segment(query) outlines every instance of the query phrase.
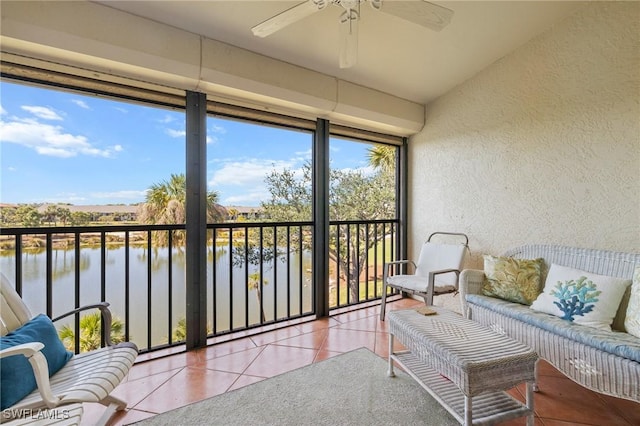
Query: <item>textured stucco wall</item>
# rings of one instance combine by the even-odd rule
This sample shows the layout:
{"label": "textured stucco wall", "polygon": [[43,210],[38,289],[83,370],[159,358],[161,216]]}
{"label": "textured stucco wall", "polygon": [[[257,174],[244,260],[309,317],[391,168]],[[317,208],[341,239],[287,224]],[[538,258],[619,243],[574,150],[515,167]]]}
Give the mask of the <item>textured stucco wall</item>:
{"label": "textured stucco wall", "polygon": [[481,267],[483,253],[499,254],[508,248],[527,243],[540,243],[637,252],[640,248],[640,2],[601,2],[589,4],[428,106],[425,128],[409,141],[409,255],[416,256],[422,239],[435,230],[459,231],[469,234],[472,254],[465,267]]}

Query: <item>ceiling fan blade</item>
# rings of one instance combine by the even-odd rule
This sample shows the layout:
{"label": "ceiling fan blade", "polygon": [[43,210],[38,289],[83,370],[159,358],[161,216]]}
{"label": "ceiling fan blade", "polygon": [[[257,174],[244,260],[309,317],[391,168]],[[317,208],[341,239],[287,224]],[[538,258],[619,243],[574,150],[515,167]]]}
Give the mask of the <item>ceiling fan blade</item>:
{"label": "ceiling fan blade", "polygon": [[356,64],[358,51],[358,30],[359,16],[356,10],[352,9],[348,9],[340,16],[340,35],[341,43],[339,61],[340,68],[348,68]]}
{"label": "ceiling fan blade", "polygon": [[399,17],[403,19],[431,29],[435,31],[439,31],[449,24],[454,13],[452,10],[423,0],[417,1],[394,1],[384,0],[380,11]]}
{"label": "ceiling fan blade", "polygon": [[254,35],[260,37],[265,37],[295,22],[313,14],[325,8],[327,4],[327,1],[308,0],[303,3],[298,4],[274,16],[255,26],[251,29]]}

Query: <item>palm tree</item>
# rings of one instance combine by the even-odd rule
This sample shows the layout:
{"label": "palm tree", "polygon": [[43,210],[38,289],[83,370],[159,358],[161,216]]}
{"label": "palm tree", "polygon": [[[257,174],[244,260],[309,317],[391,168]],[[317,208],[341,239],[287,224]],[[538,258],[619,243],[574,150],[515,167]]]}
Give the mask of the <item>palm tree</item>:
{"label": "palm tree", "polygon": [[[173,331],[172,336],[172,342],[177,342],[186,341],[186,318],[181,316],[178,320],[177,324]],[[211,324],[207,324],[207,333],[208,335],[212,333],[212,329],[210,325]],[[167,342],[168,340],[164,341]]]}
{"label": "palm tree", "polygon": [[[101,344],[101,312],[97,312],[85,315],[80,318],[80,352],[86,352],[100,348]],[[73,327],[66,325],[59,330],[59,336],[66,348],[71,351],[75,351],[75,333]],[[112,317],[111,330],[111,340],[113,344],[123,342],[125,338],[123,329],[124,325],[123,321],[116,317]]]}
{"label": "palm tree", "polygon": [[228,210],[229,218],[232,220],[237,220],[239,213],[239,211],[235,208],[229,208]]}
{"label": "palm tree", "polygon": [[[183,224],[186,220],[186,178],[184,174],[172,174],[169,180],[153,184],[146,193],[146,202],[141,204],[139,208],[139,220],[144,223],[153,224]],[[207,221],[211,223],[222,222],[227,216],[227,212],[225,208],[217,203],[219,195],[214,191],[207,192]],[[154,235],[154,241],[159,244],[166,243],[167,239],[167,234],[163,232],[156,232]],[[174,231],[173,237],[179,241],[184,240],[184,232],[180,231]]]}
{"label": "palm tree", "polygon": [[[260,274],[261,273],[257,272],[249,274],[248,279],[248,289],[256,291],[257,300],[260,311],[261,321],[263,324],[266,320],[264,309],[262,302]],[[264,285],[268,285],[268,280],[263,278],[262,283]]]}
{"label": "palm tree", "polygon": [[393,171],[395,167],[396,150],[396,146],[378,144],[368,150],[368,155],[369,163],[375,168],[380,169],[384,171]]}

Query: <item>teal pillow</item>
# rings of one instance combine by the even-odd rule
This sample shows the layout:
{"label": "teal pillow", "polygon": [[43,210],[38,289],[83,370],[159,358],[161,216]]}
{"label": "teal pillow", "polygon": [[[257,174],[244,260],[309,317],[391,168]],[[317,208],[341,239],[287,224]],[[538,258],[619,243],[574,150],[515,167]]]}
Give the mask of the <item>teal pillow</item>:
{"label": "teal pillow", "polygon": [[[40,314],[19,328],[0,338],[0,349],[7,349],[21,344],[33,342],[40,342],[44,344],[42,352],[47,360],[50,377],[66,364],[73,354],[65,349],[50,318],[43,314]],[[0,389],[1,411],[13,405],[35,390],[37,386],[32,368],[26,357],[19,355],[2,358],[0,362],[0,377],[1,385]]]}

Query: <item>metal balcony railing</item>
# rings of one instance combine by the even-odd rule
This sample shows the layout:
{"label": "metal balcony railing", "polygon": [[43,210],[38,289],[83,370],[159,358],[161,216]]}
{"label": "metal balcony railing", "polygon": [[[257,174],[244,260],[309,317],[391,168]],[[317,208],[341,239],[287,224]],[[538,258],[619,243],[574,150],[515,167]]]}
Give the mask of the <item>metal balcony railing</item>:
{"label": "metal balcony railing", "polygon": [[[42,312],[54,317],[80,306],[101,301],[109,302],[114,317],[113,340],[133,340],[143,353],[182,344],[185,338],[186,283],[185,278],[184,225],[110,225],[106,226],[72,227],[5,228],[0,230],[0,269],[14,285],[33,312]],[[228,223],[208,225],[207,268],[207,318],[208,336],[213,337],[314,315],[315,284],[313,280],[312,245],[313,222],[258,223]],[[397,220],[374,220],[370,221],[331,221],[330,226],[329,257],[329,296],[330,309],[343,308],[380,298],[383,262],[395,258],[396,248]],[[56,324],[66,335],[65,343],[77,353],[101,342],[92,341],[95,324],[77,314],[65,324]]]}

